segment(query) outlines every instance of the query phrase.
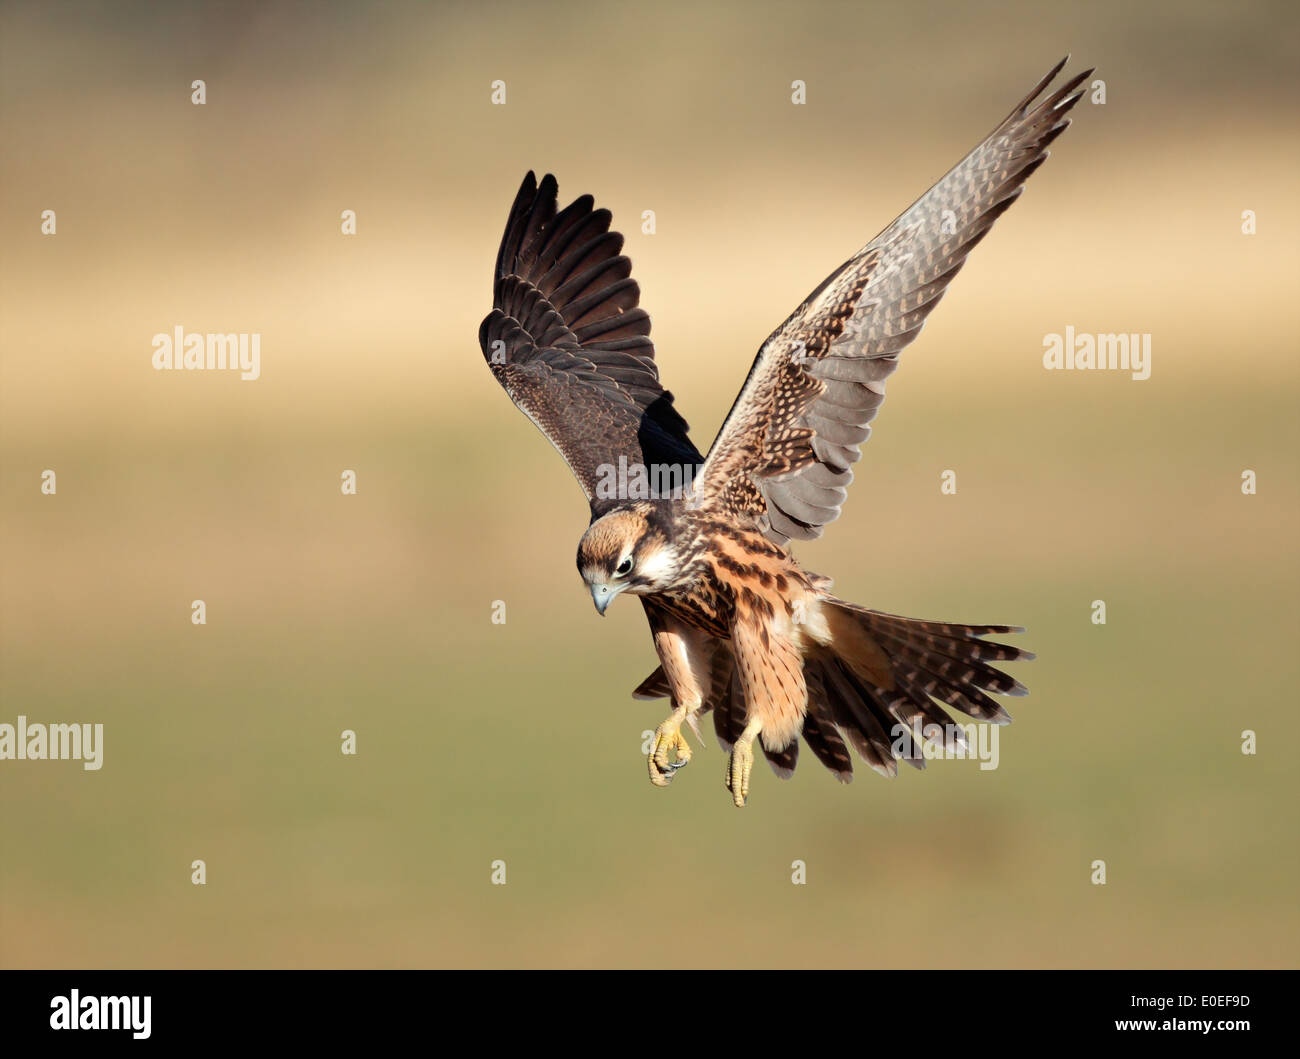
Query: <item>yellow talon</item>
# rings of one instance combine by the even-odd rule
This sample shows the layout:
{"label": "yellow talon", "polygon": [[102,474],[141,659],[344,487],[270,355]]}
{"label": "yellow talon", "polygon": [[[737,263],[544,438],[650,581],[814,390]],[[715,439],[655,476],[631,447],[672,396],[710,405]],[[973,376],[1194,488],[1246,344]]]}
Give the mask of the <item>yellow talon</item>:
{"label": "yellow talon", "polygon": [[[690,761],[692,752],[681,730],[682,722],[688,718],[686,708],[678,708],[656,729],[655,737],[648,756],[648,765],[650,780],[656,786],[667,787],[678,770]],[[670,751],[675,753],[676,761],[669,762]]]}
{"label": "yellow talon", "polygon": [[761,726],[758,721],[751,721],[738,739],[731,753],[726,780],[727,787],[732,792],[734,804],[738,807],[744,807],[749,791],[749,783],[754,757],[752,746],[753,739],[759,734]]}

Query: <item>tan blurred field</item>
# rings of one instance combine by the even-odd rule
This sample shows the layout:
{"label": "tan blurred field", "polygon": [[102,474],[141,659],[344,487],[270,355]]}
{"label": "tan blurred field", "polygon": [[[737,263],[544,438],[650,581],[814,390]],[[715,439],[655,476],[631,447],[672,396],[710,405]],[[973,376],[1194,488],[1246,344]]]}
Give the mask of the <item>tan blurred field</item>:
{"label": "tan blurred field", "polygon": [[[1300,564],[1297,15],[1288,4],[1002,5],[995,20],[971,4],[389,6],[362,16],[341,5],[6,7],[0,15],[0,720],[104,722],[104,766],[0,761],[0,966],[1293,966],[1300,962],[1296,771]],[[764,336],[825,275],[938,178],[1067,50],[1107,81],[1106,105],[1079,105],[1076,123],[952,288],[894,379],[842,520],[798,554],[848,598],[914,616],[1026,624],[1028,699],[1015,701],[995,772],[957,761],[841,787],[808,756],[788,784],[762,768],[746,810],[731,808],[714,739],[666,793],[646,782],[640,740],[666,709],[628,696],[655,663],[639,607],[625,600],[599,621],[572,565],[586,506],[562,463],[496,387],[476,346],[504,215],[526,169],[555,171],[565,200],[590,190],[626,234],[666,378],[706,446]],[[261,379],[152,370],[150,337],[175,327],[262,333]],[[1065,327],[1153,334],[1152,378],[1043,371],[1042,338]],[[809,105],[789,105],[791,79],[808,81]],[[342,469],[358,471],[358,496],[339,495]],[[940,471],[957,470],[958,495],[939,495]],[[339,235],[341,210],[357,210],[358,235]],[[357,731],[358,755],[339,754],[342,729]],[[494,78],[508,82],[507,106],[488,103]],[[207,601],[208,625],[190,625],[191,600]],[[39,234],[43,209],[57,210],[58,235]],[[192,79],[207,80],[208,104],[190,104]],[[489,885],[495,859],[507,861],[508,885]],[[207,886],[189,883],[195,857],[208,864]],[[1258,472],[1258,496],[1240,493],[1245,468]],[[44,469],[58,472],[57,496],[39,492]],[[1241,234],[1242,210],[1257,211],[1258,235]],[[792,861],[807,862],[808,885],[791,885]],[[1240,753],[1244,729],[1258,733],[1258,755]],[[642,210],[656,210],[657,234],[640,234]]]}

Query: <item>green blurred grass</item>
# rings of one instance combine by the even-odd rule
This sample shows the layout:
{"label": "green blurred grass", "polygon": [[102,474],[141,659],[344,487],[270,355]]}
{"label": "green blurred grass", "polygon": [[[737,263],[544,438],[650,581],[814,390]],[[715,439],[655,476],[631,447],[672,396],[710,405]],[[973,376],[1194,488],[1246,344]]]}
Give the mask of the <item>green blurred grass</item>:
{"label": "green blurred grass", "polygon": [[[524,444],[509,463],[494,448],[446,469],[429,489],[429,455],[456,451],[458,431],[401,421],[378,430],[359,460],[360,495],[339,497],[332,466],[310,475],[319,439],[200,437],[199,450],[225,445],[225,460],[191,497],[193,474],[176,450],[60,452],[61,495],[41,498],[12,469],[37,463],[35,452],[10,452],[5,533],[27,541],[36,567],[6,570],[4,662],[5,714],[106,723],[105,769],[12,763],[0,771],[4,816],[5,963],[21,965],[969,965],[1268,965],[1292,963],[1300,923],[1292,899],[1297,818],[1288,749],[1295,739],[1295,480],[1270,481],[1260,497],[1240,497],[1232,466],[1216,467],[1211,452],[1253,430],[1285,438],[1286,394],[1230,393],[1221,437],[1190,443],[1175,424],[1196,393],[1170,390],[1146,414],[1168,417],[1147,447],[1125,445],[1121,426],[1092,448],[1092,425],[1019,399],[910,409],[903,384],[868,452],[845,519],[803,555],[848,597],[920,616],[1020,621],[1040,659],[1017,669],[1033,694],[1012,704],[997,771],[943,762],[887,782],[866,771],[842,789],[809,756],[788,784],[762,769],[746,811],[730,807],[713,739],[667,793],[647,784],[639,742],[665,709],[627,696],[654,663],[638,607],[619,606],[600,622],[569,563],[582,522],[580,494],[525,420],[499,401]],[[958,496],[939,498],[936,471],[960,454]],[[981,449],[1036,437],[1013,464]],[[207,599],[209,626],[189,625],[188,600]],[[1260,756],[1239,754],[1242,728],[1260,732]],[[209,885],[189,886],[192,858],[208,861]],[[341,729],[358,731],[358,757],[338,753]],[[1109,885],[1088,885],[1092,859],[1108,861]],[[127,505],[113,484],[128,466],[136,493]],[[1108,600],[1108,626],[1090,624],[1089,603]],[[489,886],[490,863],[507,860],[508,885]],[[808,887],[790,884],[792,860],[808,862]],[[507,624],[489,622],[493,599],[507,601]]]}

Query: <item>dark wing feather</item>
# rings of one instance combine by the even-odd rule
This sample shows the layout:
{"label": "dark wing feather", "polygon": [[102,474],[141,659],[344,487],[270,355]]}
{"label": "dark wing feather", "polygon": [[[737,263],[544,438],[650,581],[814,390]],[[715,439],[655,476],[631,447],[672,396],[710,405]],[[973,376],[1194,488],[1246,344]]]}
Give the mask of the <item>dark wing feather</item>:
{"label": "dark wing feather", "polygon": [[494,280],[494,308],[480,327],[480,344],[491,371],[515,402],[567,461],[595,510],[600,508],[601,467],[617,467],[621,456],[628,465],[688,467],[691,474],[702,458],[689,439],[687,424],[674,409],[672,395],[660,385],[647,313],[639,305],[639,287],[630,276],[630,260],[622,254],[623,236],[608,229],[612,217],[586,194],[558,211],[556,179],[547,174],[539,184],[529,171],[515,197],[498,255]]}
{"label": "dark wing feather", "polygon": [[1064,58],[978,147],[870,243],[826,279],[764,343],[697,479],[695,501],[700,507],[715,506],[733,518],[752,519],[777,543],[818,537],[840,513],[855,462],[884,396],[886,379],[895,371],[899,352],[913,340],[972,249],[1021,192],[1025,182],[1047,157],[1047,146],[1070,124],[1066,115],[1084,92],[1078,87],[1093,71],[1080,73],[1036,103],[1064,65]]}

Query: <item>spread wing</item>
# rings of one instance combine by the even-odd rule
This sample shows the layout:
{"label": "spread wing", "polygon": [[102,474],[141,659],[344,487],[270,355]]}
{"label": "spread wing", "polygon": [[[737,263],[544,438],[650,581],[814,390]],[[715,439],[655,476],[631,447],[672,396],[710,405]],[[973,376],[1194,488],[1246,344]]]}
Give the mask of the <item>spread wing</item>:
{"label": "spread wing", "polygon": [[1079,86],[1093,71],[1080,73],[1037,102],[1065,64],[1064,58],[983,142],[886,229],[828,277],[765,342],[695,481],[695,504],[719,508],[732,518],[754,520],[776,543],[817,537],[840,513],[855,462],[884,396],[886,379],[897,368],[898,354],[913,340],[972,249],[1021,192],[1026,179],[1047,159],[1047,146],[1070,124],[1066,115],[1084,92]]}
{"label": "spread wing", "polygon": [[491,371],[515,402],[565,459],[597,512],[610,483],[609,470],[624,461],[630,475],[636,465],[644,466],[652,496],[658,483],[672,480],[653,473],[659,467],[687,468],[683,475],[692,475],[702,458],[688,437],[688,425],[674,409],[672,395],[660,385],[647,312],[638,306],[640,289],[630,276],[631,262],[621,254],[623,236],[610,230],[611,212],[594,209],[592,196],[584,195],[562,210],[557,210],[557,182],[548,174],[539,185],[531,171],[523,180],[510,213],[496,263],[493,308],[480,327],[480,344]]}

